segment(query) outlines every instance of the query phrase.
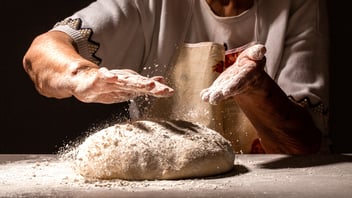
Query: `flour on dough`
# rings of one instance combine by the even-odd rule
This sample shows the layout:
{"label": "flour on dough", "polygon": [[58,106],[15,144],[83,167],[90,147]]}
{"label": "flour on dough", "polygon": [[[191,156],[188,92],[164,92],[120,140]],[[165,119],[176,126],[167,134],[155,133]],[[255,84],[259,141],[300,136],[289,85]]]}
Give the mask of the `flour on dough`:
{"label": "flour on dough", "polygon": [[100,179],[152,180],[159,179],[179,179],[209,176],[224,173],[231,170],[234,165],[235,155],[230,142],[215,131],[197,124],[180,120],[162,121],[139,120],[138,121],[122,123],[111,126],[101,130],[89,136],[77,147],[76,156],[74,161],[75,169],[78,173],[87,178]]}

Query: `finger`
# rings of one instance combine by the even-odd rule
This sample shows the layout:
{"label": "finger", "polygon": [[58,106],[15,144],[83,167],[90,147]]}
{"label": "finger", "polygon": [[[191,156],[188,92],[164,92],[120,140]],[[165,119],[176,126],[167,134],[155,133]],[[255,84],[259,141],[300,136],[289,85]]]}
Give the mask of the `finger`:
{"label": "finger", "polygon": [[218,91],[214,91],[210,93],[208,102],[213,105],[217,105],[224,97],[221,90],[216,90]]}
{"label": "finger", "polygon": [[157,84],[157,85],[154,89],[149,92],[145,93],[151,95],[152,95],[156,97],[169,97],[173,95],[174,93],[174,89],[171,88],[165,85],[161,84]]}
{"label": "finger", "polygon": [[200,96],[202,100],[202,101],[207,102],[209,101],[209,88],[205,88],[207,89],[203,89],[200,93]]}
{"label": "finger", "polygon": [[140,75],[140,74],[133,70],[129,69],[114,69],[110,70],[110,71],[117,75]]}
{"label": "finger", "polygon": [[127,76],[125,75],[123,76],[118,76],[118,81],[117,79],[116,83],[120,88],[124,90],[139,91],[149,91],[153,89],[156,85],[156,81],[150,79],[145,77],[135,75],[131,75]]}
{"label": "finger", "polygon": [[255,60],[261,60],[264,56],[266,52],[266,49],[264,45],[260,44],[257,44],[248,48],[248,53],[247,55],[250,59]]}
{"label": "finger", "polygon": [[167,97],[173,95],[174,91],[172,88],[166,85],[150,79],[143,81],[144,80],[138,81],[137,80],[128,78],[124,79],[119,78],[115,83],[111,83],[107,84],[104,85],[104,89],[101,90],[101,92],[109,93],[112,92],[122,92],[129,93],[133,95],[150,95],[158,97]]}
{"label": "finger", "polygon": [[164,84],[166,80],[161,76],[156,76],[151,78],[145,77],[131,70],[126,69],[122,70],[112,70],[102,69],[102,73],[104,73],[106,77],[111,77],[107,79],[109,82],[114,84],[114,86],[110,86],[103,89],[107,93],[111,92],[122,91],[127,93],[131,93],[133,95],[150,95],[158,97],[167,97],[173,95],[174,91],[172,88]]}
{"label": "finger", "polygon": [[166,81],[164,77],[160,76],[155,76],[151,78],[151,79],[161,83],[164,84],[166,84]]}
{"label": "finger", "polygon": [[207,102],[209,102],[209,103],[214,105],[218,104],[218,102],[222,97],[223,93],[222,95],[222,86],[213,86],[211,87],[210,87],[207,93]]}
{"label": "finger", "polygon": [[242,58],[247,58],[255,61],[260,60],[263,58],[266,52],[266,49],[264,45],[260,44],[256,44],[254,45],[249,47],[242,52],[239,56],[237,60],[244,59]]}

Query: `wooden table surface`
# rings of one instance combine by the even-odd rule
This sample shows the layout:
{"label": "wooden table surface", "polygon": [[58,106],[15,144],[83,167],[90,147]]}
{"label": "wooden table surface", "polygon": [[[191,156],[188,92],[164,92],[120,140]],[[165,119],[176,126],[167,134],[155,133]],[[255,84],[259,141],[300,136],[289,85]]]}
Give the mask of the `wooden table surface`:
{"label": "wooden table surface", "polygon": [[17,154],[13,155],[7,154],[0,154],[0,197],[168,197],[213,197],[217,198],[224,197],[271,197],[299,198],[308,197],[328,197],[338,198],[343,197],[352,198],[352,154],[315,155],[303,156],[273,155],[237,155],[234,164],[234,170],[226,174],[211,177],[179,180],[141,181],[109,180],[87,180],[74,172],[68,161],[61,160],[55,155],[40,154],[36,155]]}

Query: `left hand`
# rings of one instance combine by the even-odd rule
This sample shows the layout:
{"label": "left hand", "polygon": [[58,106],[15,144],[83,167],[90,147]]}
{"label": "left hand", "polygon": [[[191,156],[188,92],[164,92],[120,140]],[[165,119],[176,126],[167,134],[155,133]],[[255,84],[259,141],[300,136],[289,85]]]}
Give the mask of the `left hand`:
{"label": "left hand", "polygon": [[240,94],[244,93],[254,88],[260,84],[260,77],[262,76],[262,72],[264,72],[265,61],[265,57],[266,49],[264,45],[260,44],[256,44],[249,47],[242,52],[241,53],[234,64],[229,67],[223,72],[219,75],[209,88],[203,89],[200,94],[203,101],[208,102],[215,105],[221,101],[234,96]]}

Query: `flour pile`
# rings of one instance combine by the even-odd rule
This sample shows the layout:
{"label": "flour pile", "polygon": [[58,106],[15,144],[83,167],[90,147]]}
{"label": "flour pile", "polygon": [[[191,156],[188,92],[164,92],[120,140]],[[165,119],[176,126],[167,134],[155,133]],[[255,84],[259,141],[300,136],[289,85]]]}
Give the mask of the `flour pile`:
{"label": "flour pile", "polygon": [[161,179],[177,179],[209,176],[224,173],[231,170],[234,166],[235,155],[230,142],[225,139],[217,132],[203,126],[193,123],[179,120],[165,121],[154,121],[141,120],[137,121],[117,124],[103,129],[87,137],[76,149],[74,163],[74,170],[79,174],[87,178],[100,179],[150,180]]}

